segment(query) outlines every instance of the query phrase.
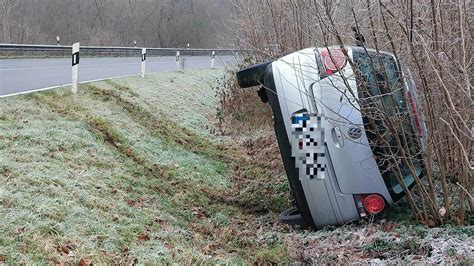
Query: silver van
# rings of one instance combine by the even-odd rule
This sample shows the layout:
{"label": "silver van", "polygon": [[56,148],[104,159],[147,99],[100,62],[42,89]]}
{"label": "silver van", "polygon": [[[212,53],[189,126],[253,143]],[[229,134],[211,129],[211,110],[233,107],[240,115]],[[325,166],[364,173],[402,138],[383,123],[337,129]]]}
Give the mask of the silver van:
{"label": "silver van", "polygon": [[[403,135],[412,154],[418,154],[423,149],[426,133],[426,127],[422,120],[414,84],[407,67],[390,53],[380,52],[362,47],[335,47],[309,48],[289,54],[274,61],[252,66],[237,72],[237,81],[242,88],[263,85],[258,93],[262,101],[270,103],[274,117],[274,127],[287,176],[296,202],[297,211],[291,211],[301,214],[304,227],[321,228],[328,225],[339,225],[371,215],[378,214],[403,196],[404,192],[393,170],[382,158],[382,151],[377,144],[375,132],[383,132],[383,123],[368,123],[368,117],[362,114],[360,102],[371,100],[382,103],[387,113],[395,115],[406,114],[406,120],[398,133]],[[414,171],[401,160],[399,164],[405,185],[410,189],[414,184],[413,172],[421,178],[423,174],[423,162],[421,158],[414,158]],[[387,142],[391,143],[395,140],[387,134]],[[353,69],[358,70],[359,79]]]}

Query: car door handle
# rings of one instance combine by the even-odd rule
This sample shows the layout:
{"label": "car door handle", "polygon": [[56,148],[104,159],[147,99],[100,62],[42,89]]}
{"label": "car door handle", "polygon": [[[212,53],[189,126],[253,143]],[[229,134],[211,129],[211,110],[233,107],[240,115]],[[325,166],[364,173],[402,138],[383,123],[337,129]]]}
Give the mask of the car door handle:
{"label": "car door handle", "polygon": [[331,133],[335,147],[340,148],[343,146],[344,146],[344,142],[343,137],[341,133],[340,128],[336,126],[331,131]]}

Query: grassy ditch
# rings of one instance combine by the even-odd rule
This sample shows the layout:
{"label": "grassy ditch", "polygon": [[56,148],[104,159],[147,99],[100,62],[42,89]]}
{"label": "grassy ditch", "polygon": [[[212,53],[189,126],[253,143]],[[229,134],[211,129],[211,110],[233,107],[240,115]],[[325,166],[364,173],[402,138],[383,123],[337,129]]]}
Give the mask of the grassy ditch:
{"label": "grassy ditch", "polygon": [[[229,86],[224,72],[216,70],[194,70],[183,73],[159,73],[146,78],[134,77],[81,85],[77,95],[72,95],[65,89],[8,98],[0,100],[0,264],[33,263],[144,263],[148,262],[217,263],[287,262],[292,260],[317,262],[367,261],[384,259],[431,261],[441,258],[445,261],[465,261],[472,252],[472,228],[428,228],[413,224],[388,216],[383,222],[371,223],[364,222],[316,232],[295,230],[277,222],[276,213],[289,205],[286,182],[268,123],[254,122],[261,127],[252,135],[252,130],[242,127],[242,131],[230,129],[255,117],[242,108],[240,114],[229,118],[221,110],[221,88]],[[438,244],[444,239],[449,239],[445,246]],[[438,240],[436,248],[430,244]]]}
{"label": "grassy ditch", "polygon": [[[262,202],[259,197],[243,198],[234,183],[237,164],[248,174],[265,172],[248,162],[246,156],[234,147],[209,139],[213,111],[200,111],[215,104],[215,91],[211,85],[224,76],[220,71],[197,71],[185,74],[161,74],[145,80],[134,78],[83,85],[78,95],[74,96],[63,90],[5,99],[1,105],[1,161],[0,218],[0,254],[5,262],[78,262],[82,259],[93,262],[174,261],[197,262],[210,259],[217,261],[266,260],[282,261],[286,256],[283,241],[277,239],[261,245],[258,234],[246,227],[252,224],[257,228],[269,227],[275,221],[268,215],[271,203]],[[129,86],[127,82],[140,84],[138,89]]]}

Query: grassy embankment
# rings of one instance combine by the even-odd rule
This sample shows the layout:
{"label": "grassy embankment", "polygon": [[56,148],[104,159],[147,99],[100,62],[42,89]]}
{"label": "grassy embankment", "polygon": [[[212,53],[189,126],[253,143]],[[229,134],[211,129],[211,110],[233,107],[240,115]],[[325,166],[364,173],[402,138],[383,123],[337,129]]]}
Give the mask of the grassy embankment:
{"label": "grassy embankment", "polygon": [[0,179],[0,255],[7,261],[77,261],[82,258],[97,262],[115,261],[200,260],[211,256],[228,260],[238,260],[251,254],[252,258],[269,258],[282,255],[281,241],[259,244],[255,230],[263,226],[247,227],[258,222],[264,224],[274,219],[264,216],[255,221],[255,214],[267,213],[274,203],[261,196],[249,197],[237,192],[233,178],[240,178],[236,174],[250,174],[257,179],[266,172],[260,165],[255,166],[242,154],[228,145],[209,140],[216,103],[216,81],[223,79],[222,71],[194,71],[184,74],[162,73],[142,80],[138,77],[81,85],[79,94],[73,97],[67,89],[0,100]]}
{"label": "grassy embankment", "polygon": [[[286,182],[282,175],[275,175],[275,160],[260,160],[252,153],[255,140],[248,136],[238,139],[214,135],[216,128],[214,121],[220,98],[215,95],[224,81],[224,72],[215,70],[196,70],[183,73],[165,73],[150,75],[145,79],[134,77],[81,85],[79,94],[74,96],[66,88],[0,100],[0,264],[25,262],[120,263],[162,261],[197,262],[205,261],[224,262],[285,261],[289,260],[331,262],[378,259],[432,261],[448,258],[461,262],[472,254],[472,228],[445,228],[431,229],[405,222],[389,214],[384,221],[373,224],[365,222],[314,232],[292,230],[276,222],[276,212],[288,206]],[[245,120],[245,114],[237,114],[238,120]]]}

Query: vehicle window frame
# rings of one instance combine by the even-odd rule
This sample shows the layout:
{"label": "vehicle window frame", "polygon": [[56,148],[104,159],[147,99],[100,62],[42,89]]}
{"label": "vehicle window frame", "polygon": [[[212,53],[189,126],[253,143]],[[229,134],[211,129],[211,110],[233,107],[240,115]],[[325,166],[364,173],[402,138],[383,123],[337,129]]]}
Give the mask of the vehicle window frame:
{"label": "vehicle window frame", "polygon": [[[354,49],[353,54],[354,61],[365,84],[361,84],[361,80],[357,80],[358,91],[362,104],[374,104],[379,107],[385,104],[390,105],[388,110],[384,108],[386,112],[397,110],[393,115],[400,115],[404,121],[402,132],[405,136],[410,152],[415,154],[419,146],[416,137],[417,136],[410,117],[410,109],[408,106],[406,96],[407,85],[402,73],[402,69],[398,64],[393,55],[385,53],[378,53],[361,49]],[[371,143],[371,147],[378,166],[390,194],[397,199],[403,195],[403,190],[392,170],[386,168],[378,156],[382,150]],[[374,83],[376,77],[364,77],[364,73],[375,72],[370,70],[371,66],[377,67],[385,72],[384,76],[385,89],[389,89],[386,95],[377,93],[381,90],[378,82]],[[399,167],[402,172],[402,177],[406,186],[409,187],[413,186],[415,180],[410,171],[409,166],[402,162]],[[368,118],[363,115],[364,124],[369,140],[369,145],[375,135],[371,128]],[[416,157],[414,166],[415,168],[415,174],[420,178],[423,174],[423,165],[420,159]],[[372,86],[365,90],[372,94],[370,99],[359,86]],[[367,67],[368,69],[361,68],[361,63],[366,63],[370,60],[371,65]],[[388,142],[395,137],[386,135]],[[383,98],[389,95],[391,99],[387,100]],[[383,126],[376,125],[378,129],[383,128]],[[375,95],[373,86],[376,85]],[[380,60],[384,66],[379,65]],[[377,103],[378,98],[382,101]],[[385,60],[389,61],[388,65]],[[392,69],[391,73],[388,69]]]}

